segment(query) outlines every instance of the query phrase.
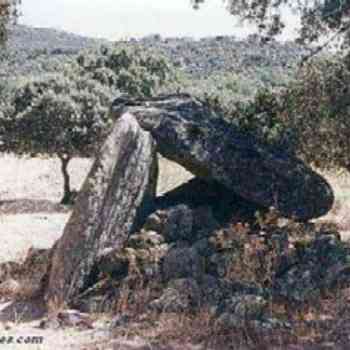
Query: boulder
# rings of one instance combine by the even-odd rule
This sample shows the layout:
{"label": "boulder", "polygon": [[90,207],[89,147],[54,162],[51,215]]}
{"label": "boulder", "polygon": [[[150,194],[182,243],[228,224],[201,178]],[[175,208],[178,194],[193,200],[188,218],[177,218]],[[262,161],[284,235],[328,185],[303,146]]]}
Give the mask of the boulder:
{"label": "boulder", "polygon": [[320,176],[295,157],[256,140],[253,136],[243,132],[226,121],[224,117],[211,110],[206,104],[186,94],[162,96],[153,99],[143,100],[134,100],[123,97],[115,100],[112,106],[111,112],[115,118],[131,114],[138,120],[142,128],[150,132],[158,144],[159,152],[165,157],[178,163],[198,177],[211,181],[216,180],[230,190],[251,201],[267,208],[274,207],[285,216],[305,220],[321,216],[327,213],[333,205],[334,197],[332,190],[328,183]]}
{"label": "boulder", "polygon": [[105,275],[107,274],[115,280],[119,281],[134,274],[142,274],[145,279],[152,279],[156,280],[160,275],[161,271],[161,262],[168,253],[169,249],[169,244],[161,244],[153,247],[135,249],[130,247],[127,247],[121,250],[119,249],[107,249],[98,257],[97,270]]}
{"label": "boulder", "polygon": [[76,310],[64,310],[60,311],[56,314],[54,318],[49,318],[45,319],[40,322],[39,328],[42,329],[78,328],[81,330],[89,329],[93,329],[93,321],[88,314],[82,313]]}
{"label": "boulder", "polygon": [[149,231],[141,230],[141,232],[137,234],[132,235],[128,241],[128,245],[132,248],[139,249],[146,249],[155,247],[159,246],[164,243],[164,237],[156,232],[157,231]]}
{"label": "boulder", "polygon": [[268,306],[268,302],[262,297],[257,295],[251,295],[247,294],[247,295],[234,296],[229,299],[225,301],[225,310],[218,318],[218,324],[228,328],[242,328],[246,327],[247,322],[249,322],[262,319]]}
{"label": "boulder", "polygon": [[163,278],[166,282],[172,279],[184,278],[188,278],[199,279],[204,272],[204,262],[202,258],[195,249],[188,247],[176,247],[168,251],[163,260],[162,271]]}
{"label": "boulder", "polygon": [[100,253],[109,248],[117,249],[121,248],[130,235],[135,232],[142,226],[147,215],[151,212],[156,189],[157,171],[157,160],[155,143],[150,133],[141,129],[134,117],[130,115],[125,115],[116,122],[113,129],[100,150],[78,197],[71,216],[64,230],[63,236],[58,240],[53,248],[48,284],[46,290],[46,297],[49,305],[56,307],[64,303],[69,304],[80,292],[93,284],[96,279],[93,269]]}
{"label": "boulder", "polygon": [[31,247],[28,251],[23,263],[21,264],[15,262],[11,262],[0,264],[0,296],[20,300],[30,299],[41,296],[50,261],[50,249],[40,249]]}
{"label": "boulder", "polygon": [[170,209],[166,212],[166,218],[164,226],[163,234],[167,242],[182,240],[190,240],[192,232],[193,224],[193,215],[192,210],[185,205],[179,205],[174,207]]}
{"label": "boulder", "polygon": [[0,283],[5,282],[5,281],[14,277],[17,276],[21,268],[21,264],[17,262],[13,261],[9,261],[0,264]]}
{"label": "boulder", "polygon": [[190,311],[200,305],[200,301],[201,293],[200,289],[196,281],[190,278],[183,278],[170,281],[167,288],[165,289],[160,297],[149,304],[149,308],[156,311],[161,312],[173,312],[177,313],[179,312]]}

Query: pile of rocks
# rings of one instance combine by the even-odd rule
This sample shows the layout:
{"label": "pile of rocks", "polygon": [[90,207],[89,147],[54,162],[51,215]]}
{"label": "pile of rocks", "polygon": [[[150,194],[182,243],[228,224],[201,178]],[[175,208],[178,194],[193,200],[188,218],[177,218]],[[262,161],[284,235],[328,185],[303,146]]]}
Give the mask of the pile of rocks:
{"label": "pile of rocks", "polygon": [[[295,306],[316,301],[324,290],[330,290],[341,285],[348,285],[350,280],[350,247],[340,241],[339,233],[330,225],[318,225],[279,218],[274,212],[266,212],[262,221],[256,216],[247,214],[252,208],[236,216],[235,221],[223,219],[215,206],[222,197],[213,198],[213,202],[200,202],[196,196],[198,187],[204,184],[199,180],[192,180],[182,186],[188,195],[179,205],[182,188],[176,189],[159,200],[159,208],[149,215],[141,229],[130,236],[122,249],[106,249],[99,258],[95,271],[97,282],[74,299],[73,307],[85,312],[107,312],[117,308],[119,299],[127,286],[131,292],[127,300],[130,305],[137,303],[138,289],[147,291],[147,297],[141,309],[146,313],[195,313],[207,308],[213,317],[226,326],[243,327],[247,320],[260,327],[289,327],[287,323],[272,317],[268,307],[272,300],[281,300]],[[213,195],[208,185],[208,192],[200,195]],[[241,223],[242,218],[248,220],[246,224]],[[242,199],[242,207],[246,204]]]}

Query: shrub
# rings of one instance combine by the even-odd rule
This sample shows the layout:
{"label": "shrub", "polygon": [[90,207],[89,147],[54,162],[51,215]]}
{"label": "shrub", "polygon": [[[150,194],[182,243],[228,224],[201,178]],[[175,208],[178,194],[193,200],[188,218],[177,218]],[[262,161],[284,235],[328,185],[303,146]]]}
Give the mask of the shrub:
{"label": "shrub", "polygon": [[159,92],[159,89],[171,81],[176,77],[175,72],[169,62],[158,53],[150,50],[145,50],[140,47],[125,44],[110,48],[106,47],[102,47],[98,50],[86,52],[79,55],[77,62],[85,74],[103,84],[136,97],[149,97]]}
{"label": "shrub", "polygon": [[350,171],[350,71],[345,59],[334,58],[330,59],[315,59],[303,67],[298,74],[298,78],[285,92],[283,98],[283,109],[281,115],[284,123],[292,129],[297,138],[297,153],[306,161],[322,169],[343,168]]}

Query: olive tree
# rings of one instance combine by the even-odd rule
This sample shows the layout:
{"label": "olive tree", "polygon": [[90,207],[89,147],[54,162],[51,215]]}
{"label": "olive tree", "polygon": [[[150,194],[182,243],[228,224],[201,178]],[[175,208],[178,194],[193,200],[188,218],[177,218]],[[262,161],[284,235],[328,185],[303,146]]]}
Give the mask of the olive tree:
{"label": "olive tree", "polygon": [[3,143],[6,150],[19,154],[29,154],[33,156],[42,155],[58,156],[61,161],[61,166],[64,182],[64,195],[61,203],[68,204],[72,198],[68,168],[69,161],[75,156],[86,157],[92,157],[96,147],[106,135],[112,122],[109,117],[107,112],[113,97],[111,90],[94,80],[83,77],[60,74],[54,74],[31,80],[26,82],[16,90],[10,110],[3,119],[4,137]]}
{"label": "olive tree", "polygon": [[58,156],[61,161],[61,166],[64,182],[64,195],[61,203],[70,203],[72,198],[68,168],[69,161],[74,157],[93,157],[96,149],[108,133],[113,122],[108,113],[112,101],[119,93],[127,93],[132,96],[139,97],[150,96],[158,91],[160,87],[165,85],[172,74],[171,66],[163,59],[139,50],[125,47],[111,49],[103,48],[97,51],[82,54],[78,57],[77,62],[60,67],[60,73],[42,75],[38,78],[33,78],[18,85],[8,106],[4,107],[0,116],[0,132],[1,150],[21,154]]}

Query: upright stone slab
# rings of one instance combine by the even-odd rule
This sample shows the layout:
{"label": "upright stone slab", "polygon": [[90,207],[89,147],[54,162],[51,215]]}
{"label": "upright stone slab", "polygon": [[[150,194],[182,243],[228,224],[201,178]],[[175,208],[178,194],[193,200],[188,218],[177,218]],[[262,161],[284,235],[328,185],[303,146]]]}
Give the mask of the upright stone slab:
{"label": "upright stone slab", "polygon": [[55,307],[69,304],[89,283],[92,271],[98,255],[107,248],[117,248],[122,246],[130,234],[137,229],[151,209],[156,190],[157,170],[157,164],[154,141],[149,132],[142,130],[133,116],[126,114],[117,121],[111,133],[102,147],[83,186],[71,216],[64,230],[63,236],[57,241],[53,249],[46,291],[46,296],[49,306]]}
{"label": "upright stone slab", "polygon": [[242,132],[215,113],[200,101],[185,94],[180,95],[163,96],[149,100],[130,100],[124,97],[116,99],[112,107],[112,113],[117,117],[127,112],[134,115],[144,129],[150,131],[157,143],[161,154],[166,157],[178,163],[197,176],[210,180],[215,180],[242,197],[265,207],[274,207],[286,216],[304,220],[325,215],[333,205],[334,198],[332,190],[328,183],[320,176],[298,159],[258,141],[253,137]]}

